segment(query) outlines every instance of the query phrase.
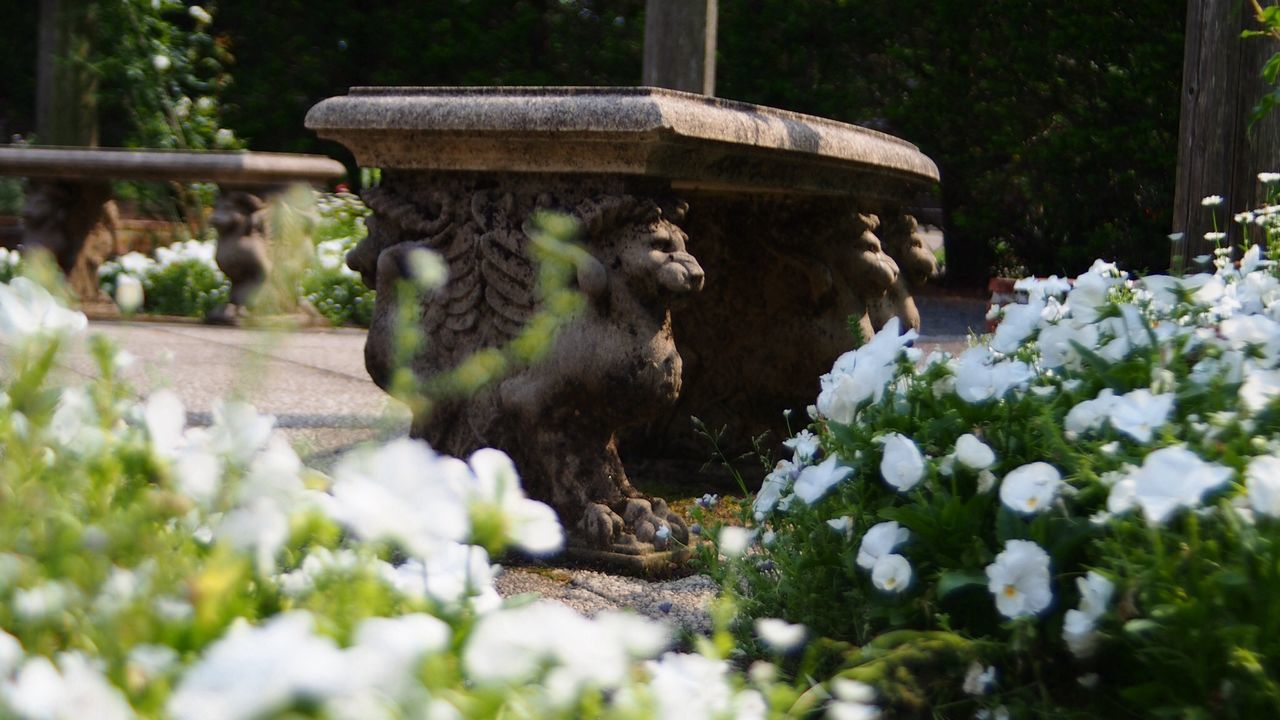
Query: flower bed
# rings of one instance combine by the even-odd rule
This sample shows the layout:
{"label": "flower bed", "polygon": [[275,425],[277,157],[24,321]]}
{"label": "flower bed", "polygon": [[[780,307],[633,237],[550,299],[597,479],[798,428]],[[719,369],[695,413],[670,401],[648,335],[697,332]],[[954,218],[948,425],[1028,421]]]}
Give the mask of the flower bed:
{"label": "flower bed", "polygon": [[[102,287],[125,311],[200,318],[229,301],[229,283],[214,260],[216,245],[214,240],[189,240],[158,248],[153,255],[132,252],[107,262],[98,269]],[[369,212],[355,195],[348,193],[314,193],[314,208],[293,208],[315,217],[310,236],[311,247],[305,248],[306,265],[298,279],[297,296],[305,300],[333,325],[353,325],[367,327],[372,317],[374,292],[363,285],[358,274],[345,266],[345,254],[366,235],[364,218]],[[4,259],[0,259],[0,280],[6,279]]]}
{"label": "flower bed", "polygon": [[[499,599],[489,558],[509,547],[536,555],[558,549],[563,534],[550,507],[525,498],[510,460],[498,450],[479,450],[465,461],[439,455],[421,442],[403,439],[350,452],[326,476],[304,467],[290,445],[274,433],[273,419],[238,401],[218,404],[208,427],[188,427],[182,401],[166,390],[139,402],[117,374],[131,359],[99,337],[84,338],[86,319],[22,276],[0,289],[0,716],[32,719],[166,717],[196,720],[261,720],[265,718],[382,718],[603,717],[764,718],[814,707],[805,683],[792,684],[770,663],[757,663],[748,674],[729,662],[737,653],[727,630],[729,606],[717,606],[718,632],[694,642],[697,652],[680,651],[670,627],[625,612],[586,618],[561,605],[525,597]],[[96,362],[96,380],[61,384],[52,371],[65,348],[83,342]],[[842,680],[832,707],[873,717],[870,688]],[[789,626],[765,624],[761,635],[783,643]]]}
{"label": "flower bed", "polygon": [[1073,283],[1028,283],[1028,303],[1007,305],[994,335],[955,357],[940,353],[922,359],[894,324],[839,360],[822,380],[811,427],[791,439],[795,458],[778,463],[753,503],[756,551],[719,570],[744,576],[741,605],[748,616],[781,616],[861,648],[842,656],[843,676],[869,682],[900,712],[941,712],[948,717],[1272,717],[1280,713],[1280,637],[1273,626],[1280,614],[1280,291],[1274,265],[1255,246],[1236,264],[1219,251],[1214,273],[1136,278],[1101,260]]}

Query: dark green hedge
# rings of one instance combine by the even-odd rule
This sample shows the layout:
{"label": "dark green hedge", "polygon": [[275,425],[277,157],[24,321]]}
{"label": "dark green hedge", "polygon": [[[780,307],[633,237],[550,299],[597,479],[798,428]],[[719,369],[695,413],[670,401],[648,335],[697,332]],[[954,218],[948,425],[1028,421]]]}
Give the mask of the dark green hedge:
{"label": "dark green hedge", "polygon": [[[938,162],[943,174],[941,199],[947,223],[951,278],[976,285],[990,272],[1078,273],[1095,257],[1119,258],[1132,269],[1161,269],[1167,261],[1178,118],[1185,0],[1078,0],[1050,5],[1014,0],[720,0],[718,95],[872,125],[912,140]],[[218,0],[215,26],[235,55],[234,82],[224,97],[227,122],[257,150],[328,152],[351,162],[338,146],[318,140],[301,126],[309,106],[352,85],[571,84],[636,84],[640,74],[644,0],[483,0],[350,2],[342,0]],[[4,101],[35,103],[26,84],[0,90],[0,124],[24,118],[3,108]],[[20,17],[32,13],[30,0],[0,0]],[[0,48],[7,48],[21,23],[0,30]],[[7,67],[10,78],[27,76],[22,67]]]}

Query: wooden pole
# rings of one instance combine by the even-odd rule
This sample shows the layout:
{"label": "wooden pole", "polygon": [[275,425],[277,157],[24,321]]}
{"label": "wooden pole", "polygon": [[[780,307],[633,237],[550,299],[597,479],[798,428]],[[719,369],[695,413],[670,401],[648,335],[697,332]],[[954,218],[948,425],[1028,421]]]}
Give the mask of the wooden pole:
{"label": "wooden pole", "polygon": [[715,94],[715,65],[718,0],[646,0],[646,11],[642,82],[645,86],[660,87],[708,95]]}
{"label": "wooden pole", "polygon": [[[1261,67],[1280,47],[1280,42],[1271,37],[1240,38],[1245,29],[1261,29],[1252,16],[1250,5],[1236,0],[1197,0],[1188,3],[1173,231],[1184,236],[1172,244],[1172,266],[1194,269],[1191,258],[1212,253],[1216,243],[1204,239],[1204,233],[1216,230],[1228,233],[1225,242],[1234,245],[1259,241],[1261,236],[1254,230],[1246,234],[1232,218],[1236,213],[1256,207],[1265,198],[1256,174],[1280,170],[1280,110],[1274,110],[1251,125],[1252,108],[1269,89],[1261,77]],[[1202,205],[1203,197],[1221,195],[1225,202],[1217,208]]]}

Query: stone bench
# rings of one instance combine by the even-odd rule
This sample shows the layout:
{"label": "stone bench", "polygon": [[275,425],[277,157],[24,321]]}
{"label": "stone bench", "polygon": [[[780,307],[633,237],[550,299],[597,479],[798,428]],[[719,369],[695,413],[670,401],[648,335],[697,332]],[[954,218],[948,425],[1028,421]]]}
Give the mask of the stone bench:
{"label": "stone bench", "polygon": [[294,183],[319,184],[345,175],[345,168],[336,161],[322,156],[240,151],[195,151],[54,147],[0,146],[0,174],[30,178],[23,218],[23,248],[44,248],[51,253],[83,300],[98,295],[96,270],[104,255],[93,247],[102,234],[102,222],[109,218],[110,180],[198,182],[218,183],[221,191],[210,220],[218,232],[217,262],[232,284],[229,317],[233,317],[264,279],[268,268],[264,244],[263,213],[266,197]]}
{"label": "stone bench", "polygon": [[579,550],[642,557],[665,546],[664,525],[681,541],[686,532],[662,503],[635,492],[618,456],[619,442],[628,457],[708,456],[708,448],[693,446],[690,415],[741,439],[770,428],[782,436],[782,411],[814,402],[818,376],[855,343],[849,319],[867,336],[894,316],[918,326],[910,287],[933,273],[933,256],[920,243],[905,207],[938,182],[937,167],[913,145],[883,133],[782,110],[651,88],[353,88],[348,95],[325,100],[308,112],[307,127],[352,149],[360,165],[382,168],[382,184],[363,193],[372,211],[368,236],[347,259],[379,293],[366,348],[366,364],[376,383],[389,386],[394,352],[394,284],[405,271],[407,253],[422,246],[445,256],[451,275],[445,290],[423,299],[420,318],[428,342],[412,363],[418,378],[435,378],[478,349],[507,343],[539,306],[527,221],[539,210],[557,210],[578,217],[587,254],[579,263],[577,285],[588,298],[587,309],[560,333],[546,357],[472,398],[443,400],[415,419],[412,433],[457,456],[487,444],[511,453],[531,494],[555,506]]}

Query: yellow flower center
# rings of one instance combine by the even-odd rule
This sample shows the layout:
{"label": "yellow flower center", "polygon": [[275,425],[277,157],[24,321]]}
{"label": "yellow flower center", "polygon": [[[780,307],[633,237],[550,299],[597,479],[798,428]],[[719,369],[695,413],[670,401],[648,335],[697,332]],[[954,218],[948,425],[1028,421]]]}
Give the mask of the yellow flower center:
{"label": "yellow flower center", "polygon": [[1018,591],[1015,585],[1010,584],[1006,584],[1002,590],[1002,594],[1007,598],[1012,598],[1017,597]]}
{"label": "yellow flower center", "polygon": [[1026,504],[1028,508],[1034,510],[1038,503],[1038,498],[1034,497],[1027,498]]}

